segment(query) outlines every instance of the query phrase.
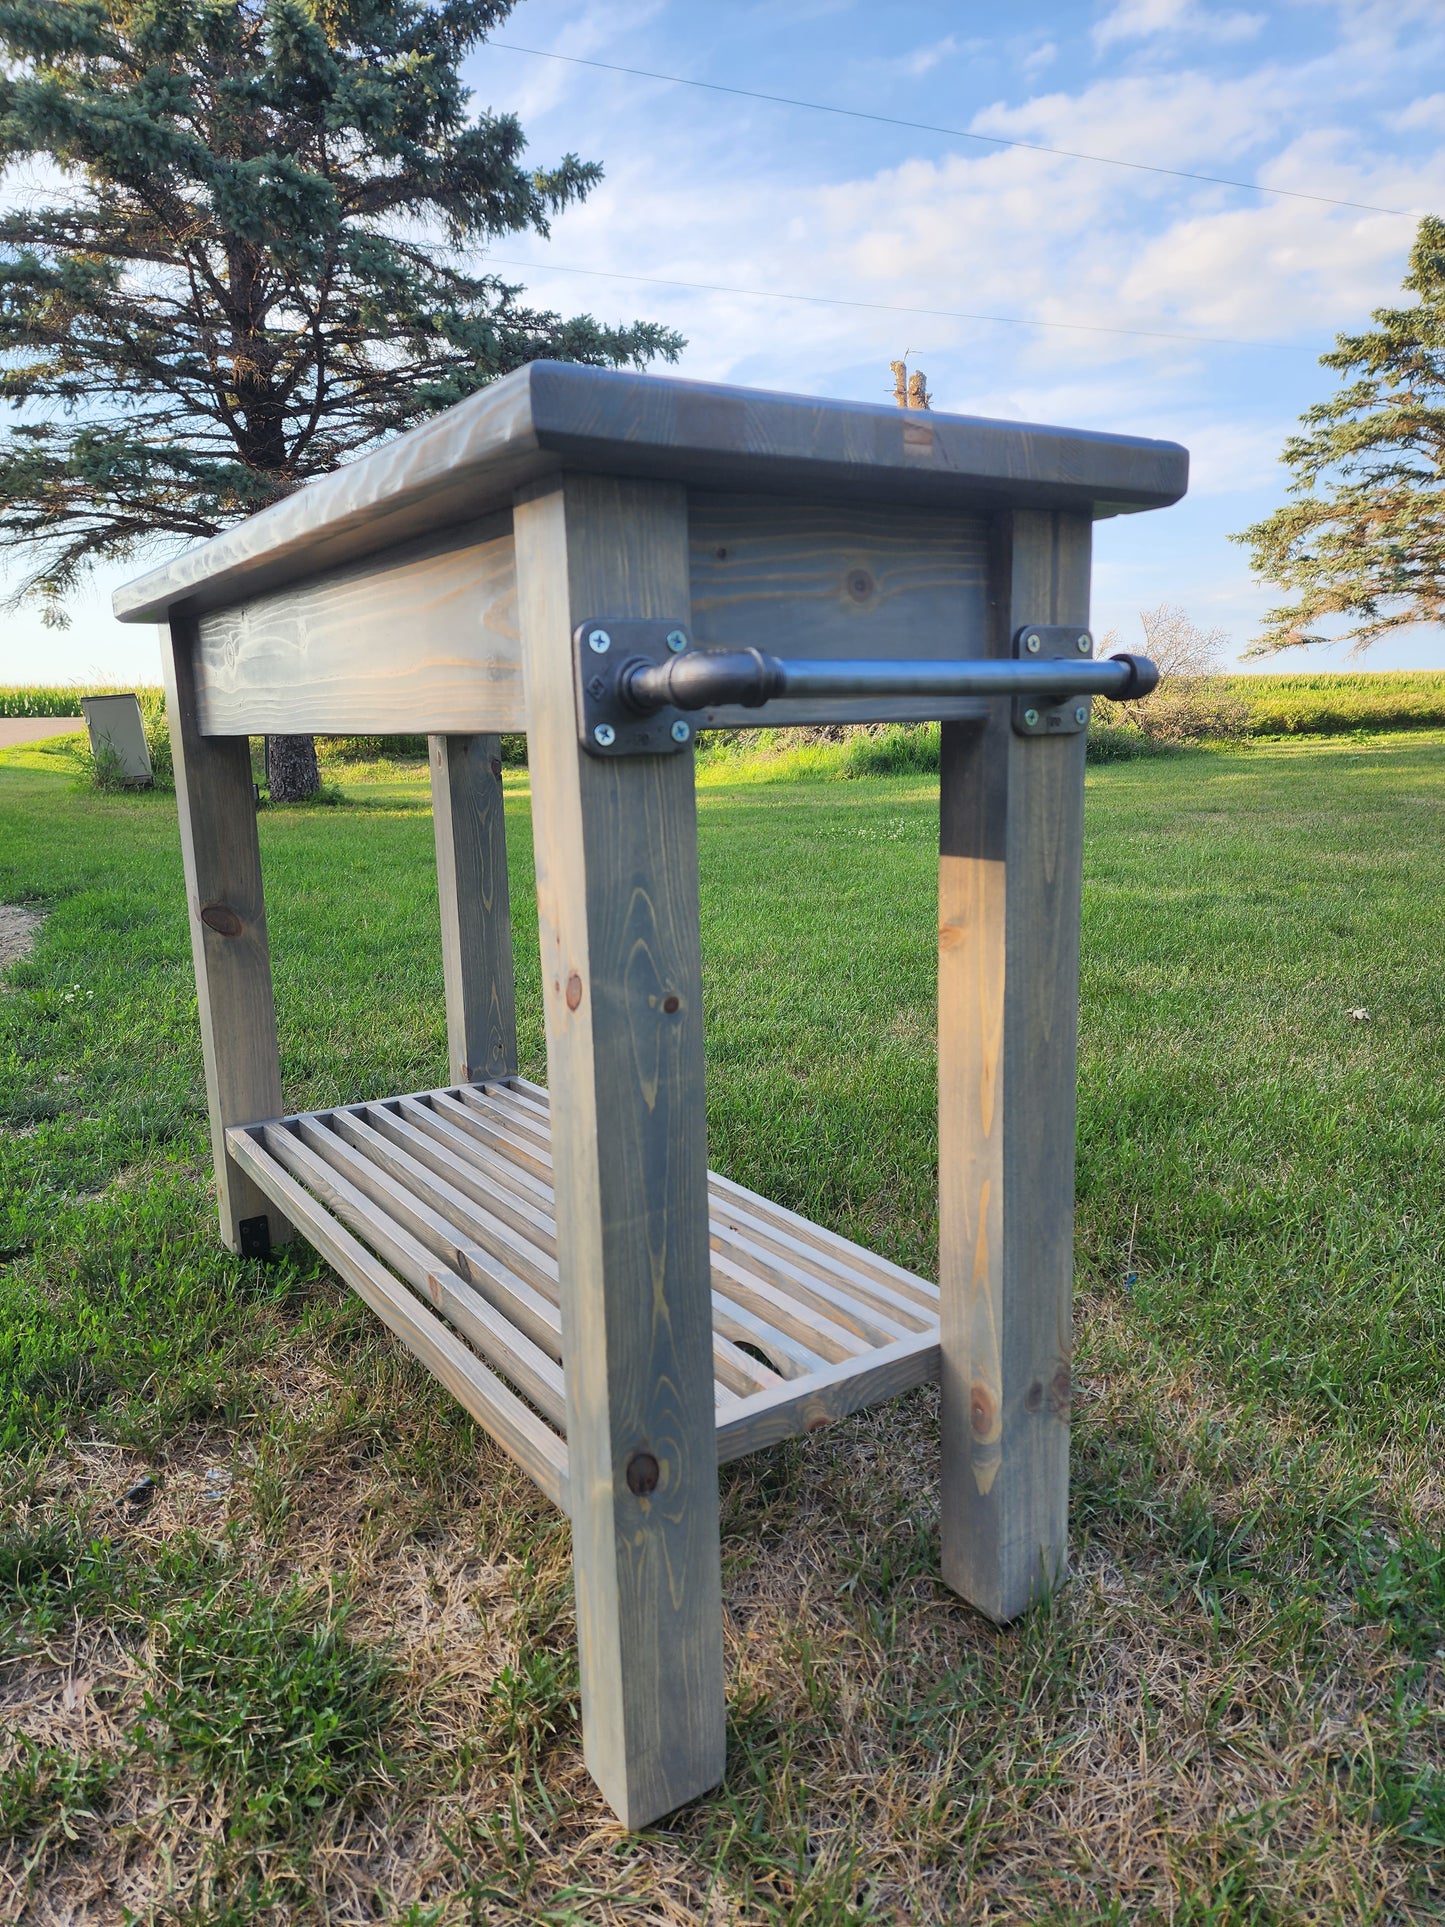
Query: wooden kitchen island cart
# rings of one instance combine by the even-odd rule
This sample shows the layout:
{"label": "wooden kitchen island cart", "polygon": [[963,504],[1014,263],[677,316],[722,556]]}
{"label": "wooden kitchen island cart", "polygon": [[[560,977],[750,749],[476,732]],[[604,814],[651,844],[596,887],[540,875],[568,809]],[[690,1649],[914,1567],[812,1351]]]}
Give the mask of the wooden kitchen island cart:
{"label": "wooden kitchen island cart", "polygon": [[[1056,1580],[1066,1558],[1076,1003],[1084,748],[1090,694],[1145,694],[1152,666],[1130,657],[1096,661],[1087,627],[1092,520],[1176,501],[1188,461],[1176,445],[535,363],[119,592],[119,617],[161,625],[222,1234],[244,1252],[303,1235],[571,1518],[586,1760],[622,1822],[638,1827],[717,1783],[723,1771],[724,1701],[717,1464],[937,1377],[942,1385],[942,1561],[947,1583],[995,1620],[1009,1620]],[[698,727],[942,719],[939,1005],[940,1282],[937,1287],[707,1170],[693,746]],[[288,1117],[283,1107],[248,737],[299,732],[429,736],[450,1063],[447,1086]],[[527,732],[549,1072],[545,1090],[518,1077],[499,743],[501,731]]]}

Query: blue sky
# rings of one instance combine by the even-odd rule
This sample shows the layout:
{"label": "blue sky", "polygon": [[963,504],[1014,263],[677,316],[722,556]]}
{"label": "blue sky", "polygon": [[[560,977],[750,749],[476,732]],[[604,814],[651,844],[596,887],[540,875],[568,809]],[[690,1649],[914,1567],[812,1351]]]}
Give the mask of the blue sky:
{"label": "blue sky", "polygon": [[[1226,538],[1282,499],[1281,445],[1303,409],[1334,386],[1316,356],[1398,292],[1418,212],[1445,211],[1445,11],[1436,0],[1105,0],[999,6],[818,0],[700,6],[677,0],[526,0],[468,68],[478,103],[519,112],[538,163],[572,150],[607,167],[603,187],[555,223],[550,241],[513,237],[492,252],[537,303],[607,319],[658,318],[688,336],[682,375],[875,401],[888,396],[888,360],[909,350],[941,409],[1171,437],[1193,452],[1191,496],[1173,510],[1098,525],[1094,624],[1138,641],[1137,610],[1170,600],[1244,650],[1274,592],[1251,577],[1245,552]],[[27,615],[0,618],[0,680],[155,676],[153,640],[110,623],[104,595],[114,575],[76,603],[72,631],[56,637]],[[1407,218],[1226,187],[767,103],[575,65],[588,59],[1407,212]],[[1369,667],[1445,666],[1445,636],[1428,629],[1372,650]],[[687,289],[673,281],[1018,319],[986,322]],[[1305,651],[1252,667],[1350,667],[1340,651]]]}

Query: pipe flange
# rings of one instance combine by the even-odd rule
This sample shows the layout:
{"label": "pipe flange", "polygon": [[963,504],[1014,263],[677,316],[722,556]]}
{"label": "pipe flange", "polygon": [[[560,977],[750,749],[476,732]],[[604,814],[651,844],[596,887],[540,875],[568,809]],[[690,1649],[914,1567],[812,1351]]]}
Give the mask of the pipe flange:
{"label": "pipe flange", "polygon": [[[1076,735],[1086,729],[1090,712],[1090,697],[1070,693],[1066,678],[1061,674],[1058,691],[1049,690],[1033,696],[1015,696],[1012,700],[1012,728],[1021,736]],[[1017,629],[1013,641],[1013,657],[1024,662],[1060,661],[1077,663],[1093,659],[1093,637],[1086,625],[1026,624]]]}
{"label": "pipe flange", "polygon": [[677,754],[691,747],[694,734],[693,721],[675,706],[667,705],[643,714],[625,701],[626,678],[638,667],[669,662],[693,647],[689,629],[679,621],[605,617],[582,622],[575,630],[573,656],[576,681],[576,707],[580,745],[591,755],[607,758],[654,754]]}

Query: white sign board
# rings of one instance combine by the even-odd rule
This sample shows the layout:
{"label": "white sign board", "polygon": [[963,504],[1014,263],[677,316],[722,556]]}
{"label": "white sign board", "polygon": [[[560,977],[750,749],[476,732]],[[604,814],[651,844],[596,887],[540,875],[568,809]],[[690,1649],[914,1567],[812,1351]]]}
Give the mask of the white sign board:
{"label": "white sign board", "polygon": [[108,754],[118,760],[123,781],[137,785],[149,785],[153,775],[138,699],[134,693],[84,697],[81,706],[89,731],[92,753],[98,758]]}

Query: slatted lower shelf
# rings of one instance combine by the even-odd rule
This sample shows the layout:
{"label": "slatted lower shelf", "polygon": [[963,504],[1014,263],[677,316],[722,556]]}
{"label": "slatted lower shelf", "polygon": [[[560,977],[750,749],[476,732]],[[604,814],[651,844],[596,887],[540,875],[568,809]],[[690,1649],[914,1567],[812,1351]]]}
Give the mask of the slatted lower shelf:
{"label": "slatted lower shelf", "polygon": [[[524,1079],[458,1087],[291,1117],[227,1133],[230,1152],[262,1190],[560,1507],[567,1509],[565,1405],[547,1093]],[[720,1462],[864,1408],[938,1375],[938,1288],[716,1174],[709,1174],[714,1372]]]}

